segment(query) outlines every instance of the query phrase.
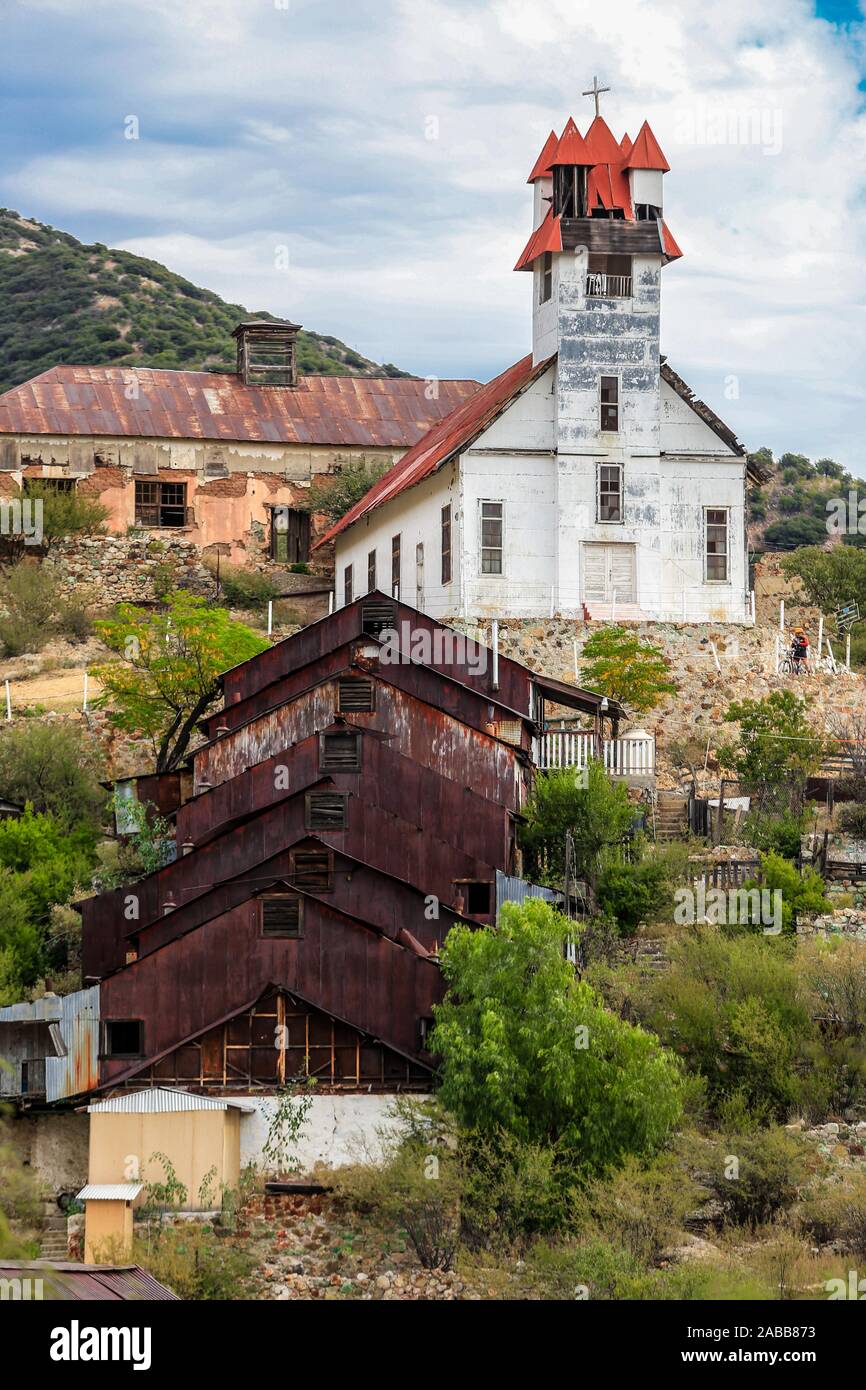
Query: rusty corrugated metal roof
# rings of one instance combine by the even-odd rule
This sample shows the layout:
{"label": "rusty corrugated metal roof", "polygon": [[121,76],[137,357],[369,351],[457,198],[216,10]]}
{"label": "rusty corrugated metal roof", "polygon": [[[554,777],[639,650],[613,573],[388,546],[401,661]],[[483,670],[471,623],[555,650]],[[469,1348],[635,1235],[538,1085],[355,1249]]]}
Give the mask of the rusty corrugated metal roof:
{"label": "rusty corrugated metal roof", "polygon": [[465,447],[493,421],[509,403],[545,371],[554,359],[550,358],[536,365],[529,354],[476,392],[474,396],[426,434],[423,439],[384,475],[316,544],[313,549],[327,542],[374,508],[392,499],[431,474],[451,456]]}
{"label": "rusty corrugated metal roof", "polygon": [[246,387],[236,375],[145,368],[58,365],[0,396],[0,434],[115,436],[250,441],[279,444],[410,448],[436,423],[480,389],[473,380],[439,380],[434,393],[425,379],[322,376],[302,376],[296,387]]}
{"label": "rusty corrugated metal roof", "polygon": [[17,1279],[42,1280],[45,1287],[45,1295],[48,1299],[76,1301],[179,1301],[178,1296],[139,1266],[107,1266],[37,1260],[25,1262],[4,1259],[0,1264],[0,1279]]}

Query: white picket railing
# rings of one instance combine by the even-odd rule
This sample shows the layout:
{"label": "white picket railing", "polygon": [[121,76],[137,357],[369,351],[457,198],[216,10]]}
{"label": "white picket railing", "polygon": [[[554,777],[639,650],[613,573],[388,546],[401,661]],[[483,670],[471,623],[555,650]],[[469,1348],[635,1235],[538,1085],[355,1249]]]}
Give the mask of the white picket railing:
{"label": "white picket railing", "polygon": [[[539,765],[542,769],[571,767],[582,770],[594,755],[595,739],[592,731],[577,731],[551,730],[542,735],[539,751],[540,756]],[[602,740],[602,755],[605,768],[614,775],[652,775],[655,770],[655,740],[652,735],[637,737],[626,737]]]}

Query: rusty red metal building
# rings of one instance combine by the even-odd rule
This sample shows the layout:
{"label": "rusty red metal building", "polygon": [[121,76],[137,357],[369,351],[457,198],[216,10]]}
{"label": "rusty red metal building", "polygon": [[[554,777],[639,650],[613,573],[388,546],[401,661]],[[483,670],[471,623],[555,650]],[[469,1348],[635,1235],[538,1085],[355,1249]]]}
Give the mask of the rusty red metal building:
{"label": "rusty red metal building", "polygon": [[82,902],[84,982],[99,998],[97,1074],[91,1088],[170,1083],[204,1089],[257,1090],[309,1075],[331,1090],[388,1090],[429,1086],[434,1064],[426,1039],[443,987],[437,952],[458,920],[480,928],[495,922],[501,881],[521,873],[517,830],[532,783],[546,700],[570,706],[593,718],[597,730],[622,713],[616,703],[543,677],[375,591],[224,674],[222,707],[200,726],[204,737],[179,775],[140,779],[137,792],[173,815],[177,856],[155,874]]}

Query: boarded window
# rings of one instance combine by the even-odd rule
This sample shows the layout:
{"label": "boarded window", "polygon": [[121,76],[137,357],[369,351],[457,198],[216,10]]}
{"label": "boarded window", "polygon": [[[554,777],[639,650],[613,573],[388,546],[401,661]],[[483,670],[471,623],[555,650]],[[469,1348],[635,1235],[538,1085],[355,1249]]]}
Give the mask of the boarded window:
{"label": "boarded window", "polygon": [[312,830],[323,830],[344,829],[347,824],[347,798],[345,792],[310,792],[305,797],[306,817],[306,828]]}
{"label": "boarded window", "polygon": [[451,528],[451,505],[447,504],[441,508],[441,582],[444,586],[452,581],[452,551]]}
{"label": "boarded window", "polygon": [[503,506],[501,502],[483,501],[481,505],[481,573],[501,575],[503,571]]}
{"label": "boarded window", "polygon": [[311,521],[310,514],[304,511],[283,506],[275,506],[271,509],[270,556],[275,562],[287,564],[307,563],[310,553]]}
{"label": "boarded window", "polygon": [[401,536],[398,534],[392,538],[391,549],[391,596],[399,599],[401,592]]}
{"label": "boarded window", "polygon": [[375,549],[368,552],[367,563],[367,591],[372,592],[377,588],[377,553]]}
{"label": "boarded window", "polygon": [[190,524],[186,503],[187,484],[151,481],[135,481],[135,523],[139,526],[153,528],[176,528]]}
{"label": "boarded window", "polygon": [[353,600],[353,569],[352,565],[347,565],[344,570],[344,605],[349,606]]}
{"label": "boarded window", "polygon": [[143,1035],[143,1022],[139,1020],[114,1020],[105,1022],[103,1026],[103,1052],[106,1057],[134,1057],[141,1056],[144,1050]]}
{"label": "boarded window", "polygon": [[262,936],[298,938],[302,935],[303,915],[303,900],[296,895],[284,894],[267,894],[260,899],[261,929]]}
{"label": "boarded window", "polygon": [[598,468],[598,485],[597,516],[598,522],[623,522],[622,480],[623,476],[622,465],[601,464]]}
{"label": "boarded window", "polygon": [[341,677],[338,684],[338,708],[340,712],[371,712],[375,709],[374,694],[374,686],[372,680],[361,677]]}
{"label": "boarded window", "polygon": [[727,509],[716,509],[708,508],[705,513],[706,552],[705,561],[706,581],[727,581],[729,577],[729,514]]}
{"label": "boarded window", "polygon": [[290,869],[293,884],[298,888],[313,891],[329,891],[331,887],[333,857],[328,850],[293,850],[290,855]]}
{"label": "boarded window", "polygon": [[23,491],[25,496],[41,495],[48,492],[69,494],[75,490],[77,479],[69,478],[46,477],[32,478],[23,479]]}
{"label": "boarded window", "polygon": [[341,771],[346,772],[359,771],[361,766],[361,757],[360,734],[353,732],[324,734],[320,736],[320,749],[319,766],[321,771]]}
{"label": "boarded window", "polygon": [[619,402],[618,398],[619,382],[617,376],[607,376],[603,375],[600,379],[600,427],[602,431],[615,432],[619,431]]}

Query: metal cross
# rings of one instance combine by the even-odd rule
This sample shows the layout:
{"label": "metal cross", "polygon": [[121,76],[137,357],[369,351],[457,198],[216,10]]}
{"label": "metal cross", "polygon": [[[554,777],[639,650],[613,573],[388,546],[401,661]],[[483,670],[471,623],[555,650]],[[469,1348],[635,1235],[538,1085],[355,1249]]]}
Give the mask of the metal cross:
{"label": "metal cross", "polygon": [[609,92],[612,89],[605,87],[599,87],[597,75],[593,77],[593,88],[583,92],[582,95],[593,96],[595,101],[595,113],[596,117],[600,114],[599,107],[599,96],[603,93]]}

